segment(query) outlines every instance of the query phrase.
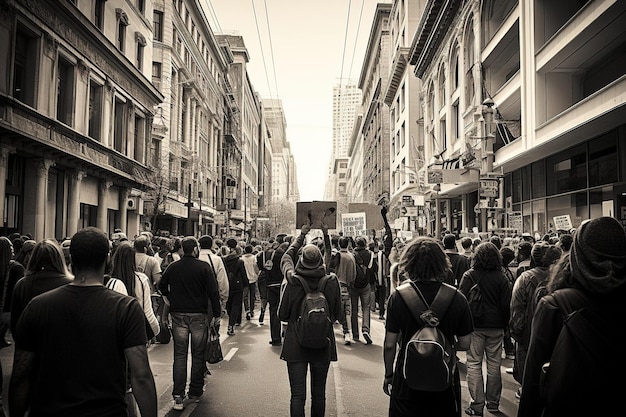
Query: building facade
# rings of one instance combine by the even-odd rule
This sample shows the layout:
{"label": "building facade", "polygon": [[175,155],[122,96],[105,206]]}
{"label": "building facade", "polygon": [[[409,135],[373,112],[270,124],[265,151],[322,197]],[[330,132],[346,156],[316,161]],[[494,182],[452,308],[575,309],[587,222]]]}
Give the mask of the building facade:
{"label": "building facade", "polygon": [[[623,167],[626,154],[626,68],[621,63],[624,57],[623,27],[626,23],[626,3],[615,1],[568,2],[543,0],[489,1],[479,2],[452,1],[445,8],[440,1],[428,1],[411,47],[410,59],[415,75],[423,81],[426,148],[428,157],[439,156],[435,143],[444,144],[441,165],[443,180],[429,186],[433,217],[432,231],[457,230],[464,232],[532,233],[538,236],[577,226],[584,220],[604,215],[616,217],[626,224],[623,193],[626,184]],[[476,172],[477,179],[469,182],[456,175],[459,170]]]}
{"label": "building facade", "polygon": [[81,227],[95,226],[111,234],[118,226],[132,236],[142,229],[142,195],[153,183],[151,137],[154,109],[164,98],[151,82],[152,42],[152,10],[146,2],[107,1],[75,2],[61,0],[53,3],[45,1],[16,1],[3,3],[0,12],[0,54],[3,58],[0,65],[0,193],[4,235],[14,232],[31,234],[35,240],[71,236]]}

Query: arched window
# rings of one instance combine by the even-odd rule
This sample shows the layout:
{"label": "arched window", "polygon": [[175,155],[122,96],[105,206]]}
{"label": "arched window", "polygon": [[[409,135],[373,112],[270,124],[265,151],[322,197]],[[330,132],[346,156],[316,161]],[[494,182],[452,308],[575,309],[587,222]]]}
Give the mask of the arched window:
{"label": "arched window", "polygon": [[444,107],[446,103],[446,78],[445,67],[446,66],[442,65],[439,72],[438,83],[438,89],[439,107],[440,109]]}
{"label": "arched window", "polygon": [[460,78],[459,75],[459,47],[456,41],[451,51],[452,60],[450,62],[451,68],[450,66],[451,72],[450,76],[451,86],[451,92],[456,91],[459,87]]}

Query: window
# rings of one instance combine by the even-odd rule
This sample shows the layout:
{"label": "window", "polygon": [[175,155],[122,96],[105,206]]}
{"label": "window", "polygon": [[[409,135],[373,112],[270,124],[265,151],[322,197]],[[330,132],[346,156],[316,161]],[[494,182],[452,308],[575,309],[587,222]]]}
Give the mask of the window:
{"label": "window", "polygon": [[14,78],[13,81],[13,97],[18,100],[33,107],[35,102],[35,91],[37,67],[37,62],[39,38],[33,33],[29,31],[18,23],[15,39],[15,51],[13,69]]}
{"label": "window", "polygon": [[159,62],[153,62],[152,65],[152,78],[155,79],[160,80],[162,76],[162,64]]}
{"label": "window", "polygon": [[116,16],[118,21],[117,28],[117,40],[116,46],[121,52],[125,52],[126,32],[126,28],[129,23],[128,17],[124,11],[118,8],[116,11]]}
{"label": "window", "polygon": [[587,185],[587,170],[585,144],[583,144],[550,157],[546,161],[547,195],[554,195],[584,189]]}
{"label": "window", "polygon": [[164,15],[162,11],[157,11],[155,10],[153,14],[153,39],[157,41],[162,42],[163,40],[163,19]]}
{"label": "window", "polygon": [[126,126],[125,107],[125,103],[118,99],[115,100],[114,113],[114,149],[117,151],[126,154]]}
{"label": "window", "polygon": [[134,159],[140,163],[144,163],[145,159],[145,142],[146,122],[145,118],[138,114],[135,114],[134,121]]}
{"label": "window", "polygon": [[72,121],[74,98],[74,65],[62,56],[59,56],[57,67],[57,109],[56,116],[58,120],[68,125],[71,125]]}
{"label": "window", "polygon": [[459,104],[457,100],[452,106],[452,112],[451,116],[452,120],[451,119],[452,125],[452,137],[453,141],[458,140],[460,136],[460,121]]}
{"label": "window", "polygon": [[617,129],[610,132],[589,142],[589,186],[593,187],[601,185],[610,184],[618,181],[618,174],[619,170],[617,154]]}
{"label": "window", "polygon": [[161,140],[157,139],[153,139],[152,142],[151,154],[152,160],[152,166],[157,167],[160,165],[161,144]]}
{"label": "window", "polygon": [[105,7],[106,1],[107,0],[95,0],[94,9],[94,24],[101,30],[103,30],[104,26]]}
{"label": "window", "polygon": [[92,138],[97,140],[101,139],[102,108],[102,95],[103,87],[92,80],[90,80],[89,85],[89,120],[88,135]]}
{"label": "window", "polygon": [[147,43],[145,37],[139,32],[135,32],[136,50],[136,65],[139,70],[143,70],[144,49]]}
{"label": "window", "polygon": [[143,15],[145,12],[145,0],[137,0],[137,8],[140,12]]}

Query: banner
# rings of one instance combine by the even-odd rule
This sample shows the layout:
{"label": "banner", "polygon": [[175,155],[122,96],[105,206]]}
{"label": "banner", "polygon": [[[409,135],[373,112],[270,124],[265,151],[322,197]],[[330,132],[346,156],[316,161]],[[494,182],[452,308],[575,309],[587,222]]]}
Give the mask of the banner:
{"label": "banner", "polygon": [[363,211],[362,213],[349,213],[341,215],[342,227],[343,232],[344,236],[348,236],[355,237],[362,236],[367,237],[366,219],[366,215]]}

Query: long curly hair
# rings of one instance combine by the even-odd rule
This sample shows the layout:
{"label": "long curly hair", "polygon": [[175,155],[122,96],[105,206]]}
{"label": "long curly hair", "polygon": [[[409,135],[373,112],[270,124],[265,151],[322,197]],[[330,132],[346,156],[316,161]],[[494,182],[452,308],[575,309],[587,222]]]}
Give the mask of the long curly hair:
{"label": "long curly hair", "polygon": [[483,242],[477,246],[472,262],[473,269],[482,271],[495,270],[500,270],[502,267],[502,257],[496,245],[490,242]]}
{"label": "long curly hair", "polygon": [[399,263],[400,273],[404,272],[412,281],[424,281],[435,280],[443,282],[451,268],[451,264],[440,242],[431,237],[417,237],[407,244],[402,253]]}

